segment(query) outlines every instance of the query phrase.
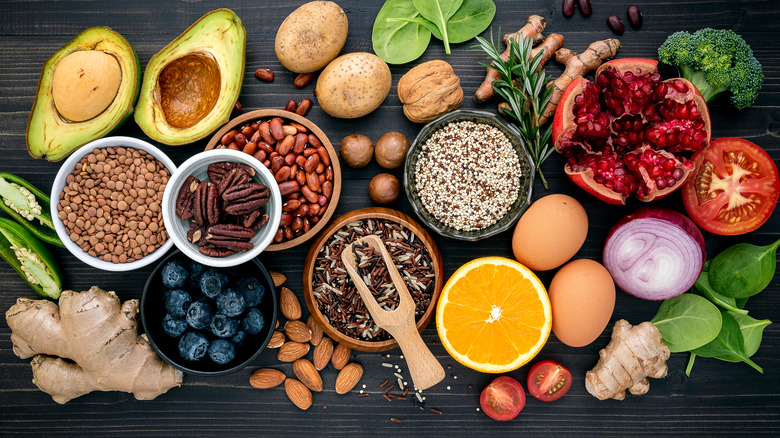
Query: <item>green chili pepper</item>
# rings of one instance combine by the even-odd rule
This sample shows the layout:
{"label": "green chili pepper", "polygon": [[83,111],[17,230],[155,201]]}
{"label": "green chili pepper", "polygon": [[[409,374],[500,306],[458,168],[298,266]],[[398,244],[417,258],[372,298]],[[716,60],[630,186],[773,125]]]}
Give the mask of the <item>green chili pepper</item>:
{"label": "green chili pepper", "polygon": [[0,207],[36,236],[45,242],[62,247],[64,247],[55,230],[50,213],[50,197],[22,178],[5,172],[0,172]]}
{"label": "green chili pepper", "polygon": [[38,294],[44,297],[55,299],[59,297],[62,291],[62,284],[61,275],[51,252],[33,235],[19,224],[7,218],[0,218],[0,256],[7,261]]}

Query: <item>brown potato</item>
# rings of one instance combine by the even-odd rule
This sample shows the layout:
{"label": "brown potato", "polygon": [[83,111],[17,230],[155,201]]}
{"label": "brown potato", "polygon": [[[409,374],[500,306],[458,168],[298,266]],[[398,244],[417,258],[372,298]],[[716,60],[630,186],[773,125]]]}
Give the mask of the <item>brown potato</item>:
{"label": "brown potato", "polygon": [[366,166],[371,160],[374,153],[374,146],[371,140],[367,136],[360,134],[349,134],[341,142],[339,148],[339,152],[342,159],[348,166],[355,168],[360,168]]}
{"label": "brown potato", "polygon": [[381,173],[372,178],[369,184],[369,195],[373,201],[379,204],[388,204],[394,202],[399,198],[401,190],[401,185],[399,180],[394,175],[387,173]]}
{"label": "brown potato", "polygon": [[391,86],[391,73],[387,64],[373,53],[357,52],[340,56],[327,65],[319,76],[315,91],[320,107],[327,113],[334,117],[343,118],[354,118],[361,117],[371,112],[381,105],[389,93]]}
{"label": "brown potato", "polygon": [[381,136],[377,141],[375,149],[375,156],[378,163],[382,167],[388,169],[394,169],[403,165],[407,153],[410,147],[410,143],[405,135],[399,132],[390,132]]}
{"label": "brown potato", "polygon": [[291,13],[282,23],[277,32],[275,42],[275,52],[281,64],[288,69],[297,73],[310,73],[321,69],[338,56],[346,41],[348,30],[348,19],[341,7],[330,1],[313,1],[303,5]]}

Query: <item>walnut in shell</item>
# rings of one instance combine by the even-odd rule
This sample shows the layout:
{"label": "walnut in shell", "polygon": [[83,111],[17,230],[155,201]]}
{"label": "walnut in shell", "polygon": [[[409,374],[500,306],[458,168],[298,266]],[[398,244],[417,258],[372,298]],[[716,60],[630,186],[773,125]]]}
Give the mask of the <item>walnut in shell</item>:
{"label": "walnut in shell", "polygon": [[417,123],[427,123],[439,117],[460,107],[463,100],[463,91],[460,85],[460,79],[455,74],[450,64],[441,60],[434,60],[419,65],[413,68],[400,79],[397,88],[399,98],[403,105],[404,113],[410,121]]}

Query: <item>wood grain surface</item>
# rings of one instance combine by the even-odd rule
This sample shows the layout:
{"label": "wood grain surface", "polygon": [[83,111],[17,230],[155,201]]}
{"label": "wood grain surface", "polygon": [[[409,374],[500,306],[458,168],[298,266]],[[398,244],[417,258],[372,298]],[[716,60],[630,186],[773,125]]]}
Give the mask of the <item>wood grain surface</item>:
{"label": "wood grain surface", "polygon": [[[583,375],[597,363],[598,351],[607,344],[612,324],[591,346],[569,348],[552,336],[538,358],[559,360],[574,373],[574,386],[564,398],[547,404],[530,397],[523,412],[513,422],[495,422],[478,410],[480,390],[495,377],[468,370],[449,357],[438,341],[434,323],[423,332],[423,339],[448,373],[443,382],[424,392],[425,408],[382,397],[381,381],[396,379],[384,363],[405,366],[398,349],[383,354],[354,352],[351,359],[363,365],[363,379],[351,393],[338,396],[333,388],[337,373],[331,366],[322,372],[325,390],[314,395],[314,405],[304,413],[290,403],[281,388],[256,390],[247,383],[252,370],[273,366],[292,376],[291,365],[277,362],[275,352],[267,352],[246,369],[217,379],[186,375],[183,385],[151,401],[135,401],[131,395],[113,392],[93,393],[59,406],[32,385],[30,365],[13,354],[8,325],[0,321],[0,435],[89,435],[176,436],[213,435],[300,436],[658,436],[749,436],[780,435],[780,291],[780,276],[747,304],[752,316],[777,321],[766,329],[762,346],[752,359],[764,368],[763,376],[746,365],[699,358],[690,377],[684,375],[688,354],[672,354],[667,378],[652,381],[649,394],[599,402],[584,390]],[[288,99],[312,98],[315,102],[309,116],[336,145],[348,134],[361,133],[375,140],[387,131],[400,131],[412,140],[421,127],[404,118],[394,84],[412,66],[434,59],[446,59],[460,78],[466,97],[463,107],[494,110],[495,103],[476,105],[470,97],[484,77],[483,54],[471,50],[471,43],[457,44],[447,57],[440,42],[434,39],[423,56],[411,64],[391,67],[394,86],[381,108],[357,120],[336,120],[321,111],[312,97],[313,84],[299,90],[292,85],[295,74],[284,70],[274,55],[273,42],[277,27],[303,0],[199,1],[136,0],[132,1],[1,1],[0,10],[0,170],[20,175],[47,192],[60,165],[31,158],[25,149],[25,129],[42,63],[55,51],[88,26],[109,26],[124,35],[136,50],[143,67],[153,55],[207,11],[227,6],[237,12],[247,28],[246,70],[240,101],[245,109],[283,108]],[[780,4],[775,0],[636,0],[645,17],[641,30],[626,28],[619,57],[654,57],[657,48],[671,32],[711,27],[732,29],[743,35],[763,65],[766,78],[757,102],[745,111],[734,111],[724,99],[710,105],[714,138],[729,136],[744,137],[764,147],[777,163],[780,158]],[[592,41],[612,37],[606,22],[609,15],[624,17],[631,2],[592,0],[594,12],[588,19],[577,13],[567,20],[561,13],[561,0],[498,0],[492,35],[518,29],[532,13],[547,18],[547,32],[563,33],[566,47],[580,52]],[[628,206],[609,206],[584,193],[564,176],[562,156],[555,154],[542,166],[551,189],[546,193],[537,180],[534,198],[550,193],[571,194],[585,206],[591,223],[587,241],[576,257],[599,260],[607,231],[619,218],[640,206],[633,199]],[[110,273],[94,270],[59,248],[56,252],[68,289],[85,290],[94,285],[117,292],[122,299],[139,298],[152,266],[129,273]],[[511,236],[509,232],[472,244],[434,236],[443,257],[446,277],[472,258],[497,255],[511,257]],[[349,36],[343,52],[372,51],[371,30],[381,0],[339,0],[349,19]],[[375,162],[360,170],[343,167],[343,190],[335,215],[373,205],[367,194],[368,181],[382,170]],[[297,247],[259,257],[267,267],[287,274],[289,287],[302,298],[302,268],[311,241]],[[738,241],[765,244],[780,238],[780,212],[776,212],[762,228],[747,235],[727,238],[704,233],[709,256]],[[635,324],[652,318],[659,304],[634,298],[619,290],[612,322],[624,318]],[[0,265],[0,310],[5,311],[20,297],[34,297],[34,293],[8,265]],[[206,147],[208,139],[186,146],[161,148],[178,164]],[[148,140],[132,119],[115,133]],[[260,67],[272,69],[276,76],[272,83],[257,81],[252,72]],[[679,194],[655,203],[684,211]],[[413,216],[406,198],[390,206]],[[508,374],[524,383],[529,366]],[[563,70],[553,62],[546,71],[555,77]],[[541,272],[539,277],[548,285],[553,273]],[[361,388],[368,396],[356,397]]]}

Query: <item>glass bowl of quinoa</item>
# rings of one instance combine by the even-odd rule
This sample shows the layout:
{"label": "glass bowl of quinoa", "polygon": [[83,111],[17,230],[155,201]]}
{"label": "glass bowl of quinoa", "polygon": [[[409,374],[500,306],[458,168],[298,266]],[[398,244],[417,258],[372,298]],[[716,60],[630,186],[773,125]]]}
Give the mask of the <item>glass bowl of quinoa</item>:
{"label": "glass bowl of quinoa", "polygon": [[492,112],[472,110],[457,110],[443,116],[424,126],[412,144],[406,158],[404,170],[404,186],[411,206],[422,222],[441,235],[459,240],[474,241],[495,235],[511,228],[531,203],[535,168],[518,131]]}

